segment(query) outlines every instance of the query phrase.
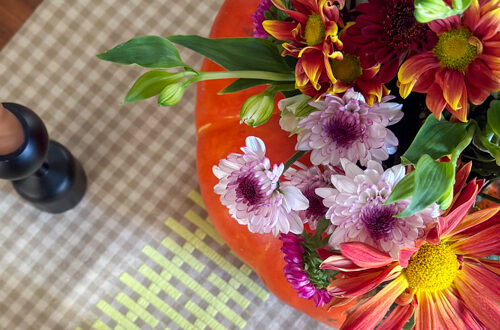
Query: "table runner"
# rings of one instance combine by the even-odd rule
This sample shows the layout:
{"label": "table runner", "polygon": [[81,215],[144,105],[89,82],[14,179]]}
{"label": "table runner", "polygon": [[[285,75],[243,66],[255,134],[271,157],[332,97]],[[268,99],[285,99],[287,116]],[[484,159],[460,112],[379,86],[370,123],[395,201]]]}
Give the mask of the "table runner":
{"label": "table runner", "polygon": [[[60,215],[43,214],[21,200],[7,181],[0,181],[0,288],[0,329],[178,329],[182,328],[241,329],[323,328],[317,322],[285,305],[267,291],[255,273],[232,253],[211,226],[198,191],[196,174],[194,112],[195,88],[189,89],[180,106],[159,109],[155,100],[125,105],[120,104],[127,90],[142,71],[136,67],[124,67],[97,60],[96,54],[138,35],[198,34],[206,36],[222,1],[119,0],[45,0],[0,53],[0,101],[20,103],[31,108],[44,120],[51,138],[66,145],[81,162],[88,176],[88,191],[82,202],[73,210]],[[200,67],[202,58],[184,49],[180,54],[192,67]]]}

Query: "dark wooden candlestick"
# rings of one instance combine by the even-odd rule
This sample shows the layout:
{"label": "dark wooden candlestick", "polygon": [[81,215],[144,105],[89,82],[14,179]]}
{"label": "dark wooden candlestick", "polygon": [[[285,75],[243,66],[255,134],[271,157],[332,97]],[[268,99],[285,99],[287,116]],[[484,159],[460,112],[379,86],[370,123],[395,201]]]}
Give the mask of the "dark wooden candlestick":
{"label": "dark wooden candlestick", "polygon": [[0,178],[11,180],[16,191],[24,198],[40,210],[51,213],[60,213],[75,207],[83,197],[86,190],[86,178],[84,170],[80,164],[63,145],[55,141],[50,140],[45,126],[41,120],[33,111],[21,105],[13,103],[3,103],[4,108],[11,112],[19,119],[24,131],[24,143],[15,151],[6,155],[0,155]]}

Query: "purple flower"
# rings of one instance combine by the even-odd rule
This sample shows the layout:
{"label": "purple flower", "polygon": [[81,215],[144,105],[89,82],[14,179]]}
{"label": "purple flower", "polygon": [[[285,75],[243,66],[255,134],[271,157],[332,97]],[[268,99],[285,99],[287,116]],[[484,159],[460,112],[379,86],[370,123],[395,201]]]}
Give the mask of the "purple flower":
{"label": "purple flower", "polygon": [[[298,188],[309,201],[309,207],[305,210],[298,211],[298,215],[305,223],[309,223],[310,228],[314,230],[316,229],[318,220],[325,216],[327,209],[323,204],[323,199],[315,193],[315,188],[326,187],[331,187],[330,178],[332,174],[336,174],[336,172],[328,168],[327,167],[323,173],[318,166],[313,166],[308,168],[300,162],[296,162],[295,165],[300,168],[298,169],[291,167],[285,172],[285,177],[288,181],[283,182],[282,186],[286,186],[290,185]],[[329,226],[325,233],[331,233],[333,230],[333,226]]]}
{"label": "purple flower", "polygon": [[[305,250],[302,244],[304,240],[301,236],[292,234],[281,235],[280,238],[283,244],[281,250],[284,254],[284,258],[286,265],[284,268],[285,276],[288,282],[292,284],[292,288],[297,291],[299,297],[307,299],[313,299],[316,305],[322,307],[329,302],[332,298],[324,288],[317,288],[311,281],[305,269],[304,257],[305,255]],[[318,269],[321,261],[318,261]]]}
{"label": "purple flower", "polygon": [[385,96],[380,103],[374,103],[371,107],[366,103],[362,94],[349,89],[342,98],[328,94],[324,95],[324,99],[310,104],[319,110],[311,113],[305,118],[300,121],[297,127],[300,128],[296,150],[311,150],[311,161],[314,165],[325,164],[336,166],[340,164],[340,159],[345,158],[353,162],[359,161],[364,167],[369,160],[381,161],[387,159],[390,152],[394,152],[398,142],[396,137],[386,126],[397,123],[403,116],[402,105],[396,103],[386,102],[394,98],[393,96]]}
{"label": "purple flower", "polygon": [[383,205],[398,182],[405,176],[405,168],[401,165],[397,165],[384,171],[381,165],[374,161],[368,161],[367,168],[363,170],[347,160],[342,159],[341,163],[346,175],[332,175],[331,181],[335,188],[317,188],[315,192],[323,198],[323,203],[328,209],[326,216],[336,228],[330,237],[329,244],[331,248],[338,249],[341,243],[356,241],[366,243],[390,254],[393,258],[398,259],[398,253],[401,248],[415,245],[415,240],[422,237],[427,224],[435,222],[439,214],[439,207],[435,203],[410,217],[402,218],[393,217],[405,209],[410,202],[410,198],[387,205]]}
{"label": "purple flower", "polygon": [[269,35],[268,34],[264,29],[262,25],[262,22],[266,19],[264,15],[265,12],[269,10],[269,9],[272,5],[271,0],[261,0],[261,1],[254,14],[252,14],[253,23],[254,27],[253,32],[253,36],[259,38],[267,39]]}
{"label": "purple flower", "polygon": [[241,148],[243,154],[232,153],[220,161],[218,166],[213,166],[213,172],[220,181],[214,188],[215,193],[220,195],[221,203],[227,207],[231,216],[243,225],[247,225],[250,231],[256,233],[268,233],[272,231],[275,236],[279,233],[303,233],[303,223],[295,211],[307,209],[309,203],[297,187],[289,186],[279,188],[279,179],[285,169],[283,164],[271,166],[269,159],[265,157],[265,145],[261,139],[251,136],[246,138],[246,147]]}

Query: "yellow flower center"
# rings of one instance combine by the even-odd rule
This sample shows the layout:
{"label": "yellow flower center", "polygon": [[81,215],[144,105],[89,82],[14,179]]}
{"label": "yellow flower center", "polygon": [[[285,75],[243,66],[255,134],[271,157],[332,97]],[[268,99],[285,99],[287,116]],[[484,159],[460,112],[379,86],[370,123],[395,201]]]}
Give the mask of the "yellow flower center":
{"label": "yellow flower center", "polygon": [[322,42],[325,36],[325,28],[322,20],[320,16],[316,14],[312,14],[308,19],[306,23],[305,30],[305,38],[307,45],[314,45],[318,44]]}
{"label": "yellow flower center", "polygon": [[477,46],[469,41],[472,34],[466,29],[462,28],[460,29],[454,29],[448,32],[444,32],[439,35],[439,39],[433,51],[442,66],[446,68],[465,71],[470,63],[473,61],[478,51]]}
{"label": "yellow flower center", "polygon": [[442,242],[438,245],[434,245],[426,243],[411,258],[405,272],[410,288],[422,290],[429,292],[433,292],[445,289],[451,285],[456,276],[459,265],[456,255],[448,245]]}
{"label": "yellow flower center", "polygon": [[348,84],[355,82],[358,77],[362,75],[362,69],[360,63],[359,57],[349,54],[344,54],[343,59],[341,60],[335,60],[337,59],[331,61],[331,66],[334,77],[341,80],[343,83]]}

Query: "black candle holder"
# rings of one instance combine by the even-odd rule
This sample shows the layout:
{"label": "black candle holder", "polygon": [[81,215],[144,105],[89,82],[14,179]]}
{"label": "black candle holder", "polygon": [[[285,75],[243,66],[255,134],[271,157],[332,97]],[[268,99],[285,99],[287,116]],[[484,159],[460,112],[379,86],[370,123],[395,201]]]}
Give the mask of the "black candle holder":
{"label": "black candle holder", "polygon": [[3,107],[15,115],[20,122],[24,132],[24,142],[17,150],[10,154],[0,156],[0,178],[10,180],[18,194],[42,211],[53,213],[61,213],[75,207],[84,196],[86,189],[86,175],[78,160],[74,158],[67,148],[55,141],[50,140],[45,126],[40,118],[30,109],[21,105],[13,103],[2,103]]}

